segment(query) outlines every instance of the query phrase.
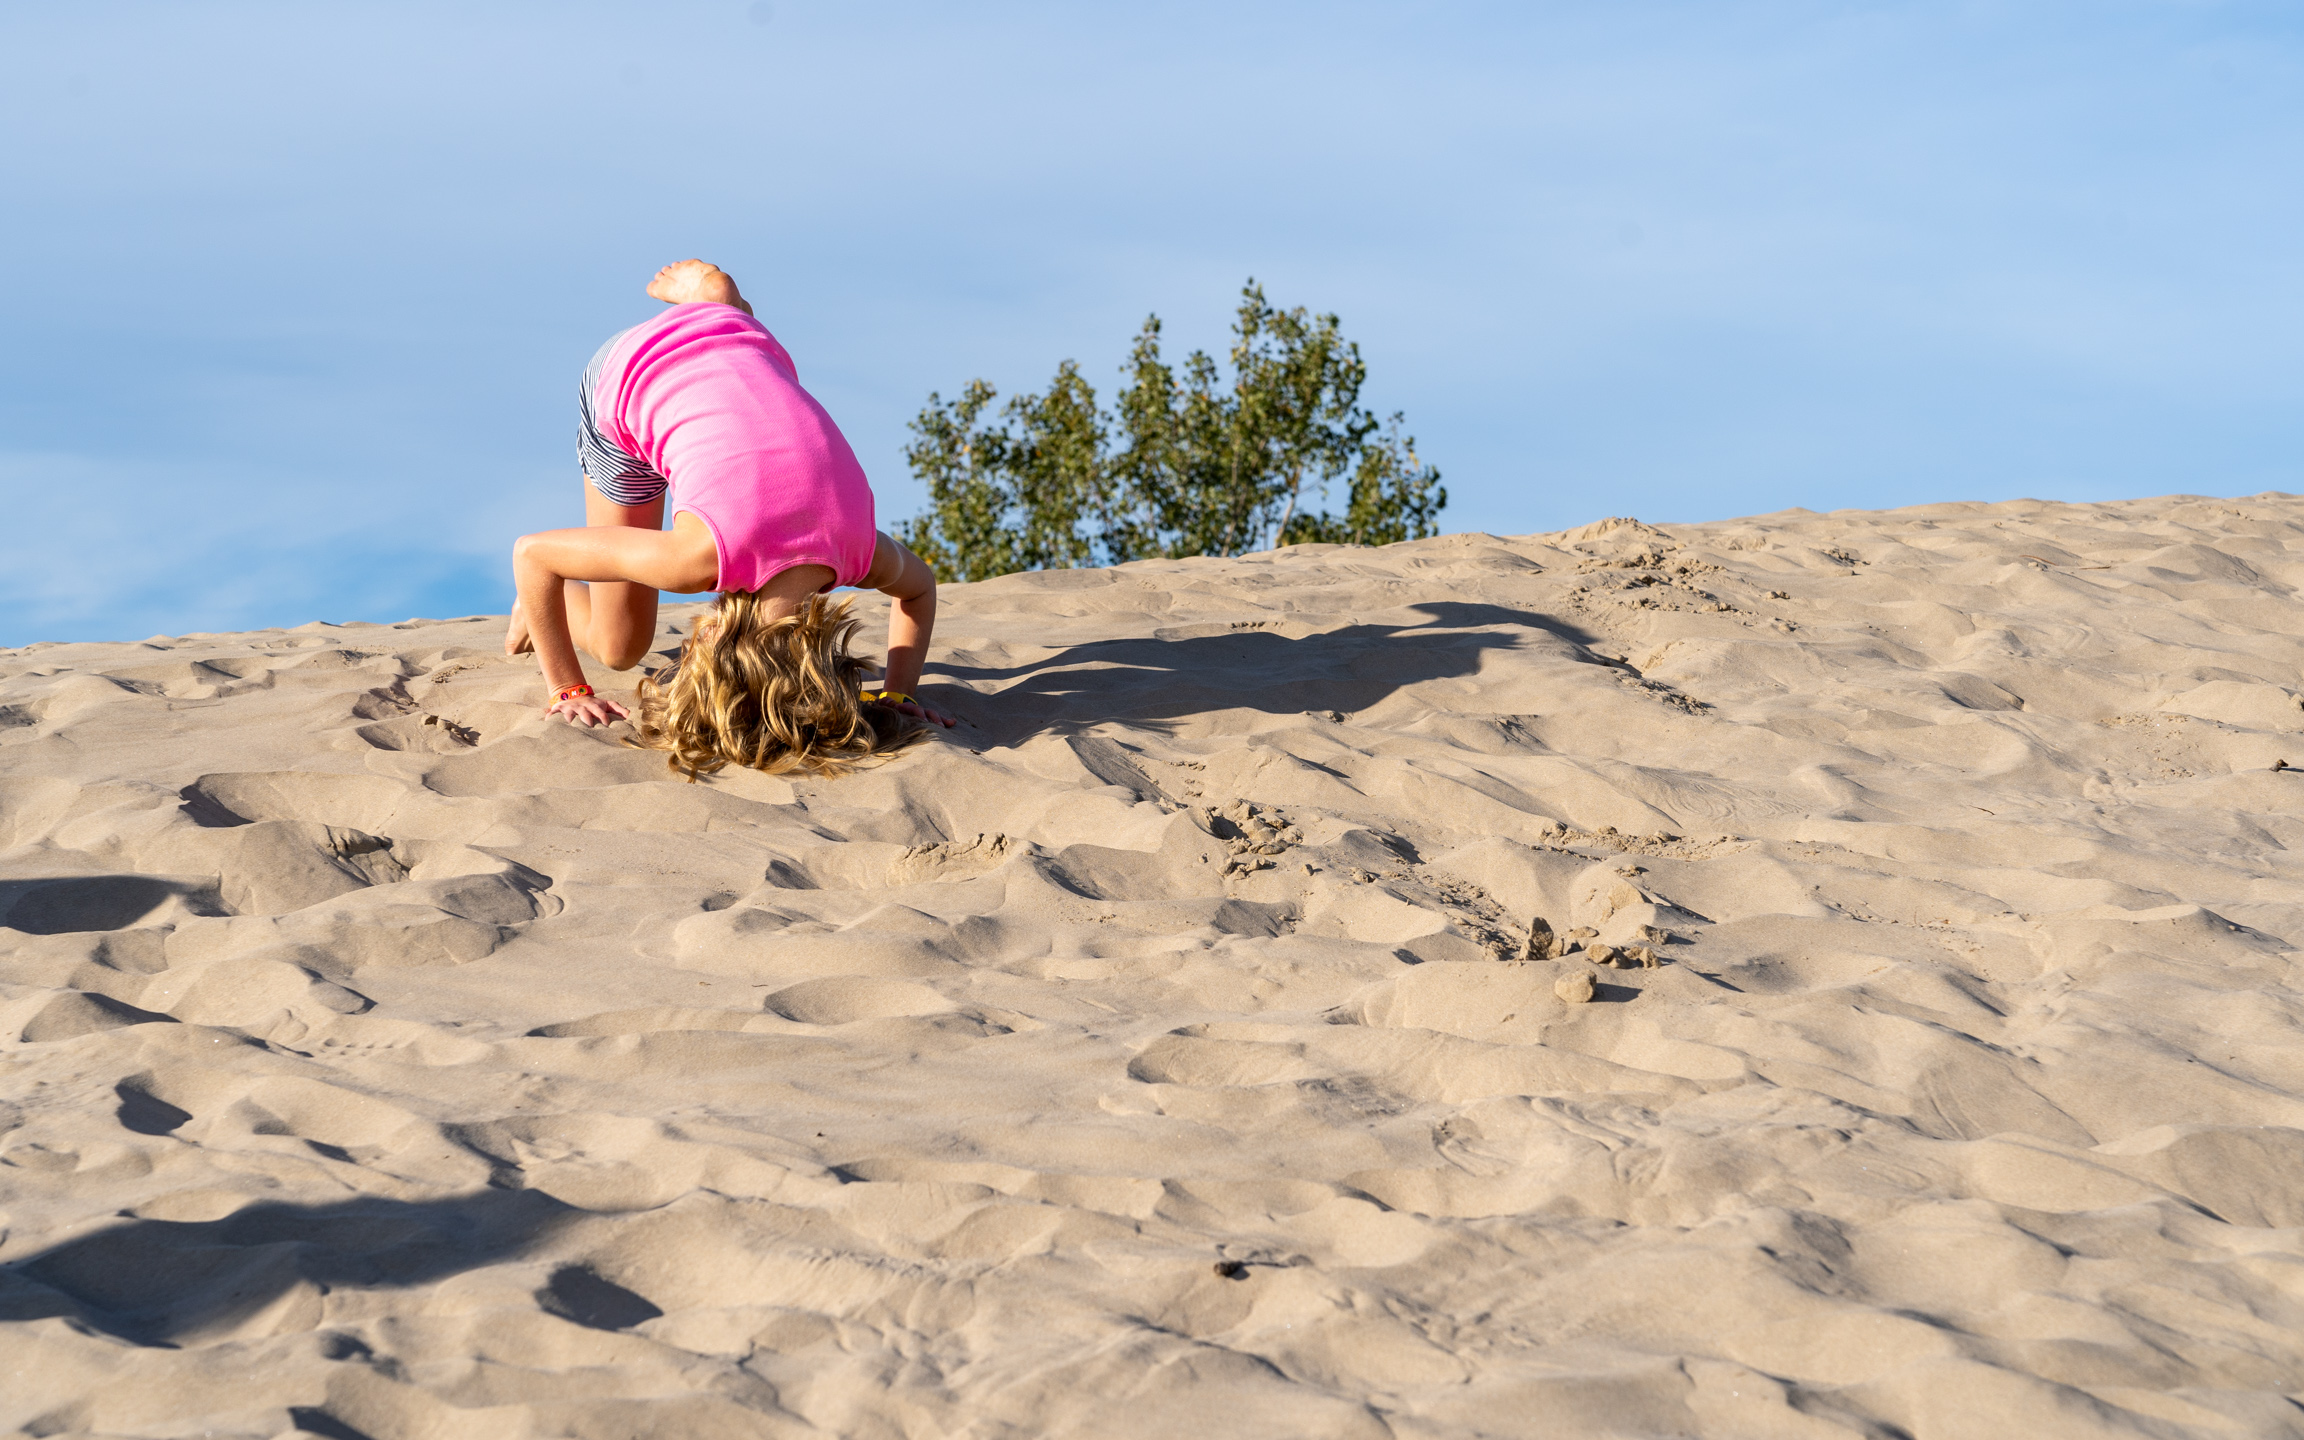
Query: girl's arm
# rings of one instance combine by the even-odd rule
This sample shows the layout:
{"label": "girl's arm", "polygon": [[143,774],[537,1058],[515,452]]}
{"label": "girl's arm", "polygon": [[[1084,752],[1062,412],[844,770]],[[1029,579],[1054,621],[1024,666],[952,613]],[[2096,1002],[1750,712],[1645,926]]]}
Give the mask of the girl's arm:
{"label": "girl's arm", "polygon": [[[557,530],[522,536],[514,545],[513,566],[518,600],[547,685],[554,691],[586,681],[567,622],[563,581],[624,581],[687,593],[710,589],[717,576],[717,555],[708,531],[684,513],[669,532],[611,525]],[[599,697],[581,695],[553,703],[547,710],[588,726],[606,724],[628,715],[625,707]]]}
{"label": "girl's arm", "polygon": [[[918,685],[933,631],[936,609],[936,581],[932,570],[909,549],[884,533],[877,535],[874,563],[864,584],[893,597],[885,672],[882,683],[884,688],[910,695]],[[950,728],[956,722],[915,701],[898,705],[900,711]]]}

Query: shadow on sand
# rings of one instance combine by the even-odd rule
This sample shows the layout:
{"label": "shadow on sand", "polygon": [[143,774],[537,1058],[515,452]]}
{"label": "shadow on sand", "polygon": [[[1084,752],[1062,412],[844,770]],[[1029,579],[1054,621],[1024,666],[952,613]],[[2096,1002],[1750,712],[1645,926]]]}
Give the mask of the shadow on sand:
{"label": "shadow on sand", "polygon": [[[321,1288],[391,1288],[418,1285],[521,1254],[585,1212],[539,1192],[490,1188],[451,1198],[414,1202],[368,1197],[324,1205],[257,1203],[213,1222],[132,1219],[0,1268],[0,1322],[61,1316],[138,1345],[173,1345],[186,1338],[227,1330],[303,1282]],[[541,1307],[595,1328],[616,1329],[659,1313],[653,1304],[579,1267],[563,1267],[537,1296]]]}
{"label": "shadow on sand", "polygon": [[0,926],[40,935],[125,929],[175,897],[181,895],[196,914],[223,914],[211,887],[176,879],[128,874],[23,879],[0,881]]}
{"label": "shadow on sand", "polygon": [[1566,658],[1614,667],[1622,663],[1592,650],[1599,637],[1547,614],[1467,602],[1429,602],[1413,607],[1431,618],[1422,625],[1360,624],[1295,639],[1258,628],[1180,638],[1147,637],[1089,642],[1028,664],[997,668],[939,662],[935,674],[995,687],[990,693],[942,692],[929,698],[964,714],[990,742],[1010,746],[1046,730],[1065,730],[1102,722],[1159,722],[1212,711],[1247,709],[1273,714],[1364,711],[1410,683],[1476,674],[1487,651],[1521,649],[1543,635],[1567,646]]}

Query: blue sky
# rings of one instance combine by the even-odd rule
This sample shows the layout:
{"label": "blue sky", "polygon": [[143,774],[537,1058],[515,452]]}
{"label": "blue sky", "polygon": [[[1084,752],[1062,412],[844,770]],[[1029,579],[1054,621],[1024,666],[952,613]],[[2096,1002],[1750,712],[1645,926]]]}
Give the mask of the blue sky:
{"label": "blue sky", "polygon": [[1451,492],[1446,528],[1525,533],[1624,512],[1657,522],[1942,500],[2304,490],[2304,196],[2304,12],[2292,4],[2117,0],[2064,3],[1702,3],[975,5],[654,0],[643,3],[0,3],[0,253],[14,282],[0,288],[0,644],[504,610],[511,537],[581,516],[572,437],[574,376],[598,341],[653,309],[640,287],[664,261],[699,254],[735,272],[863,458],[890,521],[920,505],[899,453],[924,397],[975,377],[1035,389],[1069,356],[1107,393],[1135,326],[1156,310],[1175,349],[1221,345],[1238,285],[1252,274],[1278,303],[1337,311],[1370,364],[1368,403],[1402,411]]}

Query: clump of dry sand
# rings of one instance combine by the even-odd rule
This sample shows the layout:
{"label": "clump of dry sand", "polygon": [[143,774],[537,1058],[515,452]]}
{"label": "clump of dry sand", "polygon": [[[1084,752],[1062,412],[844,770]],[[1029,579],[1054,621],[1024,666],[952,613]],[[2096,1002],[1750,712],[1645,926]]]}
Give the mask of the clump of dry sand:
{"label": "clump of dry sand", "polygon": [[0,651],[0,1427],[31,1435],[620,1436],[2260,1436],[2304,1433],[2303,935],[2304,755],[2304,498],[1972,505],[1337,548],[1029,575],[949,590],[930,697],[968,723],[925,750],[850,780],[675,782],[657,757],[540,717],[534,664],[495,654],[500,619],[343,626]]}

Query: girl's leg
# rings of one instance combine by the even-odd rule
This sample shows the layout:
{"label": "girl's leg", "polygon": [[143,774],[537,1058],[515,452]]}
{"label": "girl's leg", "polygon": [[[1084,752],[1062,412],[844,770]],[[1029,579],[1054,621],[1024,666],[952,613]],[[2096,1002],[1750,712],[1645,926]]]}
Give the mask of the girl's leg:
{"label": "girl's leg", "polygon": [[[566,582],[564,591],[570,632],[576,644],[613,671],[629,670],[647,654],[655,633],[659,596],[655,588],[630,582]],[[634,507],[618,504],[601,495],[587,479],[583,483],[587,526],[621,526],[661,530],[665,503],[662,497]],[[507,654],[529,652],[528,626],[516,603],[506,641]]]}
{"label": "girl's leg", "polygon": [[[630,670],[647,654],[655,635],[659,596],[653,587],[630,582],[593,582],[588,586],[571,580],[566,586],[571,631],[580,646],[614,671]],[[584,486],[587,526],[625,526],[653,530],[662,530],[665,505],[663,496],[638,506],[619,505],[603,496],[587,480]]]}
{"label": "girl's leg", "polygon": [[[572,640],[613,670],[629,670],[647,653],[654,636],[658,607],[657,590],[630,582],[567,582],[563,590]],[[726,304],[753,313],[731,277],[705,261],[690,259],[662,267],[646,289],[650,296],[670,303],[711,302]],[[587,475],[584,481],[587,526],[623,526],[661,531],[664,517],[664,498],[633,506],[619,504],[600,494]],[[504,646],[510,655],[531,651],[528,623],[515,602]]]}

